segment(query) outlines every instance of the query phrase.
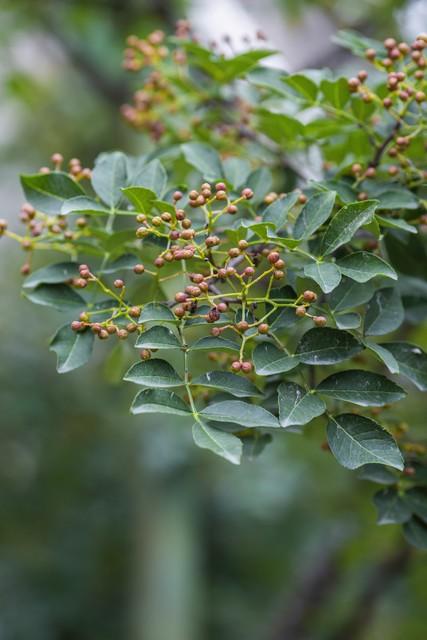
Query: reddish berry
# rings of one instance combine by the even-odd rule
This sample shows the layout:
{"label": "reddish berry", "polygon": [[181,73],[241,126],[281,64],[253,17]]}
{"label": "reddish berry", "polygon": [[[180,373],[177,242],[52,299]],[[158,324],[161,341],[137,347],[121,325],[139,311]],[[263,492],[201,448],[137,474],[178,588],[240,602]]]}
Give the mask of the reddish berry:
{"label": "reddish berry", "polygon": [[165,261],[162,257],[158,256],[154,261],[154,265],[158,268],[160,268],[164,266]]}
{"label": "reddish berry", "polygon": [[23,275],[25,276],[29,274],[31,270],[30,265],[27,263],[26,263],[21,266],[20,271],[21,275]]}
{"label": "reddish berry", "polygon": [[317,327],[324,327],[327,323],[327,319],[323,316],[316,316],[312,318],[314,323]]}
{"label": "reddish berry", "polygon": [[314,292],[310,290],[306,290],[303,294],[303,299],[307,302],[315,302],[317,299],[317,294]]}
{"label": "reddish berry", "polygon": [[252,198],[253,198],[254,193],[252,189],[248,188],[244,188],[241,192],[241,196],[248,200]]}
{"label": "reddish berry", "polygon": [[241,371],[244,373],[248,373],[252,372],[253,367],[252,363],[248,361],[244,361],[241,365]]}
{"label": "reddish berry", "polygon": [[269,253],[267,257],[268,261],[272,264],[276,263],[280,258],[280,254],[278,252],[274,251],[273,251]]}

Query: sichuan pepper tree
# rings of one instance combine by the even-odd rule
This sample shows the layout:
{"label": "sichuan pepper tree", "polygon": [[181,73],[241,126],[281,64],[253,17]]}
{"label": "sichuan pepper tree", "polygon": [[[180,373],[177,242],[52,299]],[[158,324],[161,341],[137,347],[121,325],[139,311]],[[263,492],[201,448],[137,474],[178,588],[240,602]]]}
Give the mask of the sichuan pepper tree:
{"label": "sichuan pepper tree", "polygon": [[[416,546],[427,548],[427,449],[395,413],[392,405],[416,389],[427,390],[427,354],[405,339],[412,326],[423,321],[427,309],[426,242],[427,215],[425,33],[409,44],[389,38],[382,44],[350,33],[340,33],[337,39],[372,66],[350,78],[336,77],[328,70],[288,75],[259,63],[273,52],[261,49],[224,57],[217,44],[202,46],[193,36],[187,22],[181,21],[173,39],[157,31],[144,40],[130,36],[124,65],[140,82],[131,104],[123,107],[123,116],[143,135],[147,153],[135,158],[120,152],[101,153],[91,170],[74,158],[66,164],[59,153],[52,155],[52,166],[21,178],[26,200],[19,215],[25,231],[19,235],[0,222],[1,234],[17,241],[25,253],[23,293],[27,300],[62,311],[67,319],[50,342],[62,374],[87,363],[95,341],[132,341],[139,355],[123,378],[142,387],[131,405],[132,414],[159,413],[186,416],[196,444],[236,463],[259,454],[279,431],[301,432],[313,421],[313,428],[326,429],[326,445],[340,464],[383,486],[375,497],[380,523],[403,523],[405,537]],[[34,257],[44,250],[59,257],[39,269]]]}

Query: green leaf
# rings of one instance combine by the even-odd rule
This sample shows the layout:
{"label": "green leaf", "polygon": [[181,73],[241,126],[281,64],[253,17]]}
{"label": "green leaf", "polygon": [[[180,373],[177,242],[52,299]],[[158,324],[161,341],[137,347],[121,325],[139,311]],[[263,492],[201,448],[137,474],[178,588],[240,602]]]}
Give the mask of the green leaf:
{"label": "green leaf", "polygon": [[104,202],[111,207],[116,207],[122,198],[122,193],[121,189],[127,185],[127,165],[126,156],[121,152],[104,153],[100,154],[95,161],[95,165],[92,174],[92,185],[96,193],[101,199]]}
{"label": "green leaf", "polygon": [[394,472],[384,465],[374,463],[365,465],[359,468],[357,476],[359,479],[366,480],[380,484],[387,485],[391,485],[396,484],[398,479]]}
{"label": "green leaf", "polygon": [[194,423],[192,428],[194,443],[201,448],[207,449],[224,458],[234,464],[240,464],[242,452],[242,444],[241,440],[232,434],[216,429],[205,424],[204,422],[199,421]]}
{"label": "green leaf", "polygon": [[154,413],[187,416],[191,413],[191,409],[178,395],[171,391],[164,389],[144,389],[137,394],[131,406],[130,410],[132,414]]}
{"label": "green leaf", "polygon": [[245,183],[251,171],[251,166],[248,160],[242,158],[232,157],[224,159],[223,164],[224,174],[226,181],[234,187],[234,189],[245,186]]}
{"label": "green leaf", "polygon": [[161,359],[151,359],[146,361],[135,363],[124,376],[124,380],[149,387],[156,388],[181,387],[184,383],[175,370],[169,363]]}
{"label": "green leaf", "polygon": [[[270,331],[274,333],[284,328],[289,328],[295,326],[295,308],[291,307],[278,307],[270,316]],[[271,299],[280,302],[286,302],[284,301],[293,302],[297,297],[296,293],[290,286],[286,286],[279,289],[272,289],[270,295]],[[270,311],[271,309],[269,305],[267,305],[266,310]]]}
{"label": "green leaf", "polygon": [[421,521],[415,517],[414,517],[403,525],[403,530],[404,536],[408,543],[420,549],[425,550],[427,549],[427,526]]}
{"label": "green leaf", "polygon": [[342,109],[346,104],[350,98],[350,94],[348,86],[348,80],[342,77],[335,80],[324,79],[320,84],[320,89],[323,95],[323,101],[338,109]]}
{"label": "green leaf", "polygon": [[103,377],[109,384],[116,385],[121,384],[124,372],[128,366],[128,349],[126,344],[120,339],[109,352],[104,362],[102,369]]}
{"label": "green leaf", "polygon": [[154,326],[138,336],[135,345],[136,348],[156,349],[180,349],[181,345],[176,336],[169,328],[160,325],[158,326]]}
{"label": "green leaf", "polygon": [[277,418],[263,407],[238,400],[225,400],[210,405],[200,412],[202,418],[219,422],[233,422],[248,428],[262,427],[275,428],[280,426]]}
{"label": "green leaf", "polygon": [[93,349],[94,335],[90,330],[76,332],[71,329],[68,323],[59,329],[53,337],[50,343],[49,349],[57,354],[57,369],[58,373],[66,373],[86,364],[89,360]]}
{"label": "green leaf", "polygon": [[380,345],[389,352],[395,359],[399,365],[400,373],[404,375],[412,381],[419,390],[427,391],[427,355],[419,346],[404,342],[391,342]]}
{"label": "green leaf", "polygon": [[243,449],[243,458],[251,462],[257,458],[264,450],[267,445],[272,441],[272,437],[270,433],[261,433],[256,430],[252,430],[249,432],[245,433],[242,439]]}
{"label": "green leaf", "polygon": [[329,298],[329,303],[332,309],[336,312],[344,311],[364,304],[370,300],[374,294],[375,288],[372,282],[362,283],[358,283],[350,279],[344,278],[336,289],[332,293]]}
{"label": "green leaf", "polygon": [[247,73],[247,80],[256,86],[267,89],[275,94],[288,97],[289,93],[283,83],[283,78],[285,74],[282,70],[273,68],[271,67],[259,66]]}
{"label": "green leaf", "polygon": [[212,147],[204,143],[196,142],[181,144],[182,151],[187,162],[201,173],[204,178],[209,181],[214,181],[222,177],[223,173],[223,170],[220,158],[216,150]]}
{"label": "green leaf", "polygon": [[217,389],[237,397],[251,397],[262,396],[262,394],[256,386],[246,378],[226,371],[212,371],[203,374],[192,381],[192,385],[199,385],[210,388]]}
{"label": "green leaf", "polygon": [[340,30],[337,34],[333,36],[332,40],[339,45],[348,49],[354,54],[364,58],[366,49],[371,48],[375,50],[380,55],[385,55],[385,50],[383,44],[379,41],[363,36],[359,33],[351,30]]}
{"label": "green leaf", "polygon": [[293,74],[283,78],[283,82],[293,90],[293,94],[297,97],[303,100],[304,102],[313,103],[315,102],[318,90],[316,84],[310,79],[308,77],[301,74]]}
{"label": "green leaf", "polygon": [[254,67],[261,60],[267,57],[272,56],[275,52],[271,50],[254,49],[253,50],[242,53],[230,58],[222,58],[218,66],[222,73],[221,82],[229,82],[243,75]]}
{"label": "green leaf", "polygon": [[139,318],[139,323],[158,322],[172,322],[176,323],[176,318],[170,309],[166,305],[159,303],[155,302],[151,302],[144,305]]}
{"label": "green leaf", "polygon": [[375,218],[380,225],[384,227],[393,228],[409,232],[409,233],[416,234],[418,233],[417,228],[411,225],[401,218],[393,218],[389,217],[387,218],[383,216],[376,214]]}
{"label": "green leaf", "polygon": [[75,311],[87,305],[84,299],[70,287],[64,284],[41,284],[31,291],[25,292],[24,296],[32,302],[40,305],[52,307],[60,311]]}
{"label": "green leaf", "polygon": [[218,83],[228,83],[244,74],[254,67],[259,61],[266,57],[270,56],[275,52],[268,50],[257,49],[249,51],[230,57],[226,57],[204,47],[197,43],[190,41],[182,42],[182,39],[178,44],[184,47],[189,57],[189,61],[192,66],[198,67],[208,74]]}
{"label": "green leaf", "polygon": [[55,284],[65,282],[79,276],[78,264],[73,262],[63,262],[59,263],[55,263],[39,269],[35,271],[24,281],[23,286],[24,289],[36,287],[41,284]]}
{"label": "green leaf", "polygon": [[267,223],[270,222],[274,224],[277,230],[281,229],[285,224],[287,220],[287,216],[292,207],[294,206],[298,199],[298,192],[292,192],[282,198],[279,198],[269,205],[263,212],[263,221]]}
{"label": "green leaf", "polygon": [[387,488],[382,490],[381,490],[375,494],[373,500],[378,512],[377,524],[381,525],[390,524],[400,524],[408,521],[411,517],[411,511],[403,496],[402,497],[395,488]]}
{"label": "green leaf", "polygon": [[68,199],[64,201],[61,207],[61,215],[77,214],[80,215],[109,215],[110,211],[102,204],[88,197],[79,195]]}
{"label": "green leaf", "polygon": [[21,183],[27,200],[34,206],[36,210],[52,215],[57,215],[61,213],[62,206],[65,200],[78,196],[84,195],[84,191],[78,183],[66,173],[55,171],[47,174],[21,175]]}
{"label": "green leaf", "polygon": [[391,332],[398,328],[402,323],[404,319],[404,310],[398,290],[395,288],[385,288],[377,291],[368,306],[364,326],[365,335],[383,335]]}
{"label": "green leaf", "polygon": [[271,112],[265,109],[258,109],[258,126],[259,130],[271,139],[281,145],[286,144],[291,141],[293,142],[296,137],[303,134],[304,130],[304,125],[298,120],[285,114]]}
{"label": "green leaf", "polygon": [[373,352],[381,362],[383,362],[392,374],[399,374],[399,365],[397,361],[391,353],[386,349],[382,346],[375,343],[371,343],[367,341],[364,341],[365,347]]}
{"label": "green leaf", "polygon": [[385,187],[382,183],[379,189],[369,189],[368,194],[371,197],[377,198],[379,201],[378,210],[392,210],[401,209],[416,210],[419,206],[419,201],[416,195],[409,190],[404,188],[395,188]]}
{"label": "green leaf", "polygon": [[138,258],[133,254],[124,254],[120,256],[120,257],[113,261],[108,263],[102,270],[102,274],[112,274],[118,271],[123,270],[133,270],[134,266],[138,263]]}
{"label": "green leaf", "polygon": [[323,414],[326,408],[325,404],[322,399],[311,392],[308,392],[298,385],[293,383],[283,383],[278,388],[279,417],[280,425],[285,428],[291,426],[307,424],[313,419]]}
{"label": "green leaf", "polygon": [[165,191],[167,183],[167,173],[162,163],[158,159],[154,159],[141,167],[141,168],[132,179],[132,187],[141,187],[155,193],[157,197],[161,197]]}
{"label": "green leaf", "polygon": [[156,194],[150,189],[143,187],[127,187],[122,189],[122,191],[125,196],[134,206],[136,211],[148,215],[151,211],[153,207],[154,203],[156,199]]}
{"label": "green leaf", "polygon": [[258,204],[263,201],[264,197],[271,191],[272,185],[272,175],[270,170],[263,166],[257,169],[250,174],[246,182],[246,186],[252,189],[254,196],[250,203]]}
{"label": "green leaf", "polygon": [[381,406],[401,400],[406,396],[406,392],[392,381],[381,375],[369,371],[357,370],[348,370],[333,374],[321,382],[317,387],[317,391],[323,395],[363,406]]}
{"label": "green leaf", "polygon": [[296,356],[302,363],[313,365],[321,365],[334,364],[348,359],[360,352],[363,348],[361,344],[349,333],[345,331],[324,327],[326,328],[312,328],[303,335],[296,349]]}
{"label": "green leaf", "polygon": [[345,330],[354,329],[360,327],[361,323],[361,317],[359,313],[350,313],[342,314],[334,316],[334,318],[337,328]]}
{"label": "green leaf", "polygon": [[425,523],[427,523],[427,493],[426,489],[419,487],[415,487],[408,490],[405,495],[407,503],[413,513]]}
{"label": "green leaf", "polygon": [[297,239],[307,239],[328,219],[333,209],[336,197],[336,191],[326,191],[317,193],[310,198],[301,210],[294,227],[294,237]]}
{"label": "green leaf", "polygon": [[323,292],[329,293],[337,287],[341,280],[341,274],[339,269],[334,263],[328,262],[317,262],[304,266],[304,275],[313,280],[318,284]]}
{"label": "green leaf", "polygon": [[299,363],[299,359],[293,355],[290,355],[280,349],[273,344],[268,342],[264,342],[257,345],[253,353],[253,361],[257,375],[263,376],[272,375],[289,371],[296,367]]}
{"label": "green leaf", "polygon": [[189,351],[207,350],[218,351],[216,350],[233,351],[239,351],[240,345],[234,341],[220,337],[206,336],[199,339],[190,346]]}
{"label": "green leaf", "polygon": [[353,113],[357,120],[364,122],[369,121],[372,116],[376,110],[376,106],[374,102],[367,103],[362,100],[360,95],[356,94],[351,97],[351,109]]}
{"label": "green leaf", "polygon": [[387,432],[376,422],[363,416],[347,413],[335,417],[331,417],[327,429],[328,442],[334,456],[341,465],[350,469],[355,469],[363,465],[371,463],[378,463],[393,467],[399,470],[403,470],[403,459],[400,451],[392,436]]}
{"label": "green leaf", "polygon": [[338,248],[351,240],[358,229],[372,220],[378,201],[374,200],[366,200],[366,201],[351,203],[343,206],[334,216],[331,220],[327,228],[323,238],[322,249],[322,255],[333,253]]}
{"label": "green leaf", "polygon": [[381,276],[397,280],[397,275],[394,269],[386,262],[381,258],[369,252],[360,251],[351,254],[337,260],[337,264],[342,274],[360,283],[364,283],[377,276]]}

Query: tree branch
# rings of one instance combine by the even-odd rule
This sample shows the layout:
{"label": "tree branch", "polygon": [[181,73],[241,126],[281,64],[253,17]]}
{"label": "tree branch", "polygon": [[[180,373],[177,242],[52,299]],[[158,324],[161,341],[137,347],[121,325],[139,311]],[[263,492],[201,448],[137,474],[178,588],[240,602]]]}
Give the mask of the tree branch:
{"label": "tree branch", "polygon": [[376,607],[386,591],[388,590],[393,582],[404,574],[408,567],[412,556],[412,549],[406,544],[400,546],[393,552],[379,563],[374,569],[362,592],[352,613],[337,632],[332,636],[330,640],[359,640],[363,637],[363,633],[369,626],[374,616]]}

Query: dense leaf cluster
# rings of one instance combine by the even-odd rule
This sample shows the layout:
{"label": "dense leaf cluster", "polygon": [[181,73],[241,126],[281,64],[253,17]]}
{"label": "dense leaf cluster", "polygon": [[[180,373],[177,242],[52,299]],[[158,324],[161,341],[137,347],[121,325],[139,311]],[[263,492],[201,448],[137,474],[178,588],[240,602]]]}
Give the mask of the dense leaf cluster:
{"label": "dense leaf cluster", "polygon": [[[124,66],[143,75],[143,88],[136,92],[134,105],[123,108],[126,119],[157,141],[153,150],[137,158],[118,152],[100,154],[91,171],[74,158],[64,171],[60,154],[53,155],[54,168],[21,177],[26,200],[21,213],[25,234],[15,234],[1,221],[0,232],[18,241],[30,257],[24,264],[24,295],[33,302],[57,309],[72,316],[51,339],[60,374],[73,370],[89,361],[95,338],[125,340],[135,334],[140,357],[123,378],[142,387],[132,403],[132,414],[163,413],[191,418],[194,442],[236,464],[261,452],[274,434],[283,429],[296,432],[313,421],[326,427],[327,447],[342,465],[386,486],[375,496],[380,523],[403,522],[407,539],[427,548],[426,446],[404,428],[389,405],[404,399],[409,388],[427,390],[427,354],[404,339],[409,326],[423,321],[427,307],[426,264],[426,126],[425,33],[410,45],[389,39],[383,44],[342,33],[339,40],[375,65],[371,80],[363,69],[350,80],[322,71],[289,75],[258,64],[269,52],[262,49],[229,58],[192,40],[188,23],[180,23],[177,37],[167,40],[157,31],[144,40],[131,36]],[[64,253],[68,258],[32,271],[31,258],[38,249]]]}

